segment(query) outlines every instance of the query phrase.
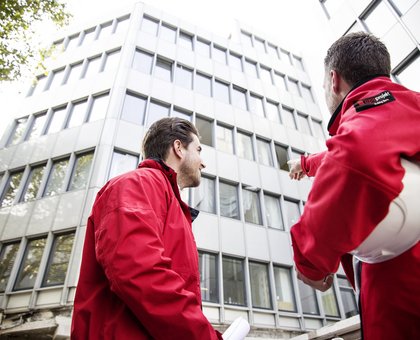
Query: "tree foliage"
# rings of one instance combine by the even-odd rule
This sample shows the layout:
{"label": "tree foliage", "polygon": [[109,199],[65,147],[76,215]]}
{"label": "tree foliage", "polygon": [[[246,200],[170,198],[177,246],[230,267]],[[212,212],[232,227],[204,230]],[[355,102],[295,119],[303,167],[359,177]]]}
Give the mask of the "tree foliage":
{"label": "tree foliage", "polygon": [[36,27],[41,23],[48,21],[58,26],[62,26],[67,24],[70,16],[66,11],[66,5],[59,0],[0,0],[0,81],[9,81],[18,79],[29,66],[31,69],[33,65],[41,65],[47,54],[51,52],[51,48],[42,48],[36,42]]}

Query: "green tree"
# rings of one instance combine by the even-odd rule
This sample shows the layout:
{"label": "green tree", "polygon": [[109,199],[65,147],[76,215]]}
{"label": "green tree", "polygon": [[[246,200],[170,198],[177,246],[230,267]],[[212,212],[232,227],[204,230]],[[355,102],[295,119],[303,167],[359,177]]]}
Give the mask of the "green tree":
{"label": "green tree", "polygon": [[52,48],[43,48],[38,44],[36,44],[36,28],[39,23],[49,22],[60,27],[67,24],[70,16],[66,11],[66,5],[59,0],[0,0],[0,81],[12,81],[18,79],[28,68],[33,69],[34,66],[41,66],[45,58],[52,52]]}

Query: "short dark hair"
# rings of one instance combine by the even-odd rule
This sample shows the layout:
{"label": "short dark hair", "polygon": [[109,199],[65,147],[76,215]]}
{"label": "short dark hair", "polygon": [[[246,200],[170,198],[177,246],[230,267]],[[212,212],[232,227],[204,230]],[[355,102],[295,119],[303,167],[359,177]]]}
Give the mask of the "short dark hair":
{"label": "short dark hair", "polygon": [[389,76],[391,71],[390,55],[385,45],[376,37],[371,34],[364,32],[351,33],[340,38],[331,45],[324,60],[324,64],[327,71],[334,70],[338,72],[348,84],[352,86],[363,79],[370,76],[380,74]]}
{"label": "short dark hair", "polygon": [[170,147],[175,140],[179,139],[186,148],[193,140],[192,134],[199,136],[197,129],[190,121],[176,117],[172,118],[163,118],[153,123],[145,134],[142,147],[143,151],[143,155],[145,159],[154,158],[166,160]]}

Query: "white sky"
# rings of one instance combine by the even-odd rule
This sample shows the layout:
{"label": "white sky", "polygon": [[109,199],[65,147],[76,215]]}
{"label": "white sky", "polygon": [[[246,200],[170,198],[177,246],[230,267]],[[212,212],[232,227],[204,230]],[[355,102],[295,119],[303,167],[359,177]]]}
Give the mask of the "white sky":
{"label": "white sky", "polygon": [[[322,83],[323,71],[323,57],[332,41],[332,37],[327,28],[325,18],[318,0],[159,0],[142,0],[147,4],[226,38],[233,30],[236,20],[249,26],[268,40],[290,49],[294,52],[301,54],[308,69],[312,84],[322,110],[324,110]],[[64,0],[68,5],[68,11],[74,15],[70,24],[76,24],[109,18],[113,17],[113,11],[122,8],[131,9],[138,0]],[[21,92],[26,93],[29,82],[8,84],[0,84],[0,100],[1,106],[0,117],[0,137],[9,123],[11,118],[16,112],[16,104]],[[48,44],[57,36],[41,33],[42,38]],[[326,112],[323,117],[328,117]]]}

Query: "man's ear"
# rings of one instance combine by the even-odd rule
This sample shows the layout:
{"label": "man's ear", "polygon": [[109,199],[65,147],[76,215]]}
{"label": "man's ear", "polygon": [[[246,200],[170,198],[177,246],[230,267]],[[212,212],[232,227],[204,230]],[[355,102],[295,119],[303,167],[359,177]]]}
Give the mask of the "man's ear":
{"label": "man's ear", "polygon": [[337,71],[333,70],[330,71],[331,80],[331,84],[330,84],[332,92],[335,94],[338,94],[341,90],[341,85],[342,79],[340,75]]}
{"label": "man's ear", "polygon": [[183,158],[183,146],[181,141],[177,139],[173,143],[173,148],[175,155],[176,155],[180,158]]}

